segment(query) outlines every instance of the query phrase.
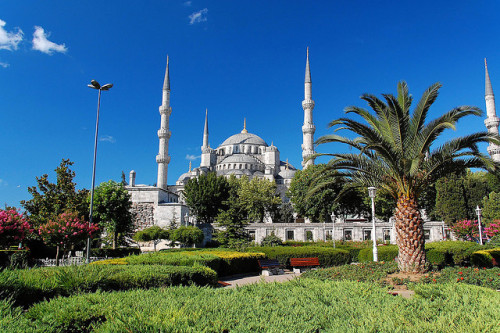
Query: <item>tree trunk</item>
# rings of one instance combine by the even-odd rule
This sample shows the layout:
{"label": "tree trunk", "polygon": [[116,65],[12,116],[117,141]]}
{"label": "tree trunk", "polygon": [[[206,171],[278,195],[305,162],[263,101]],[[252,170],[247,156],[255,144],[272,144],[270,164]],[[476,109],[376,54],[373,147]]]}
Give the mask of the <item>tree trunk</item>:
{"label": "tree trunk", "polygon": [[425,265],[426,261],[425,250],[425,243],[423,223],[416,200],[403,195],[398,198],[395,216],[396,241],[399,248],[398,265],[401,272],[411,272],[420,273],[426,270]]}
{"label": "tree trunk", "polygon": [[59,266],[59,262],[60,250],[60,246],[57,246],[56,249],[56,266]]}

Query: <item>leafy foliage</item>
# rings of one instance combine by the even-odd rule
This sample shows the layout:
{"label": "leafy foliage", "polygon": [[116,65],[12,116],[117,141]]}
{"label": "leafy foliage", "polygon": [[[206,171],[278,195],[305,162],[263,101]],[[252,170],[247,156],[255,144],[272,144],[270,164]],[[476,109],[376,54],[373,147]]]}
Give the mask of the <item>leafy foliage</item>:
{"label": "leafy foliage", "polygon": [[8,210],[4,210],[0,209],[0,246],[16,245],[24,239],[31,231],[31,226],[26,217],[19,213],[14,209]]}
{"label": "leafy foliage", "polygon": [[170,239],[170,230],[164,229],[158,226],[153,226],[148,228],[147,228],[137,232],[133,237],[134,240],[141,242],[151,242],[152,240],[154,247],[154,251],[156,251],[156,245],[162,240]]}
{"label": "leafy foliage", "polygon": [[133,220],[131,210],[130,211],[132,203],[130,197],[131,197],[122,184],[117,183],[110,179],[108,182],[103,182],[95,189],[93,205],[94,205],[94,209],[93,213],[95,222],[108,233],[112,235],[112,247],[116,249],[119,239],[119,235],[124,236],[130,233],[133,228]]}
{"label": "leafy foliage", "polygon": [[34,197],[28,201],[22,200],[21,204],[27,212],[34,226],[38,226],[45,223],[59,215],[67,211],[73,211],[78,213],[78,216],[88,216],[88,207],[87,202],[88,190],[76,190],[76,183],[72,182],[76,174],[70,168],[74,163],[67,159],[63,159],[60,165],[55,169],[57,178],[56,183],[49,182],[47,173],[37,178],[37,186],[28,187],[28,192]]}
{"label": "leafy foliage", "polygon": [[262,239],[261,244],[262,247],[266,247],[281,246],[283,242],[282,241],[279,237],[275,235],[274,231],[270,234],[266,236]]}
{"label": "leafy foliage", "polygon": [[204,236],[203,231],[197,227],[191,226],[182,226],[178,228],[170,231],[170,239],[175,242],[177,242],[185,246],[191,246],[203,242]]}
{"label": "leafy foliage", "polygon": [[484,198],[483,202],[483,206],[482,215],[485,218],[486,222],[492,222],[495,220],[500,220],[500,192],[491,192],[488,196]]}
{"label": "leafy foliage", "polygon": [[239,205],[241,205],[242,209],[248,213],[248,221],[263,222],[264,215],[280,205],[282,201],[276,191],[276,185],[274,181],[270,181],[266,179],[261,179],[255,176],[250,182],[246,176],[239,179],[239,185],[237,193],[238,197]]}
{"label": "leafy foliage", "polygon": [[453,232],[460,240],[469,241],[475,241],[479,240],[479,228],[477,220],[463,220],[455,223],[451,228]]}
{"label": "leafy foliage", "polygon": [[228,208],[226,202],[229,197],[229,191],[230,187],[228,182],[224,176],[217,176],[215,172],[209,172],[198,177],[190,179],[185,186],[183,194],[188,205],[192,213],[196,216],[198,221],[206,223],[213,223],[220,210],[224,210]]}

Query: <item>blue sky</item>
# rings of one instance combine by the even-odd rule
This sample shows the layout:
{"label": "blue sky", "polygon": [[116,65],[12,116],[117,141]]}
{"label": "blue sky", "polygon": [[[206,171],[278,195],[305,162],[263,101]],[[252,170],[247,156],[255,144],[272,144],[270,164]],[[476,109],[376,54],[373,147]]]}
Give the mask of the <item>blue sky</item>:
{"label": "blue sky", "polygon": [[[414,97],[418,98],[429,85],[438,81],[444,84],[439,97],[432,109],[431,118],[458,105],[474,105],[484,109],[484,72],[483,57],[487,57],[494,91],[500,89],[500,50],[498,46],[500,2],[494,1],[417,1],[320,1],[35,1],[4,1],[0,2],[0,202],[18,206],[20,200],[30,198],[26,188],[35,184],[35,178],[47,172],[54,181],[54,170],[64,157],[75,161],[76,181],[79,187],[90,188],[97,93],[86,86],[92,79],[115,86],[102,97],[96,182],[120,179],[121,172],[137,171],[137,183],[152,184],[156,182],[157,131],[160,125],[159,107],[167,52],[170,57],[171,103],[169,184],[174,184],[177,178],[187,170],[190,157],[196,167],[199,163],[205,108],[209,108],[210,146],[216,147],[229,136],[241,131],[244,117],[249,131],[280,148],[281,158],[300,168],[303,117],[302,102],[306,47],[310,47],[316,138],[329,132],[326,123],[343,115],[343,109],[350,105],[366,106],[358,97],[363,93],[395,93],[397,81],[406,80]],[[459,124],[457,131],[448,133],[449,137],[485,130],[482,118],[472,117]],[[321,146],[320,151],[343,150],[339,145]]]}

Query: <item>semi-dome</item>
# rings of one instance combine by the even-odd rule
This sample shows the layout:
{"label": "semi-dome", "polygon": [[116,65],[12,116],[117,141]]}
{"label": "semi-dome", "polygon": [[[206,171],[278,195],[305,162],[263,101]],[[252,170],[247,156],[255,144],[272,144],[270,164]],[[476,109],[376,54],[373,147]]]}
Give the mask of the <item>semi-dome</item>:
{"label": "semi-dome", "polygon": [[268,146],[266,142],[263,139],[256,135],[251,133],[238,133],[234,135],[233,135],[225,140],[219,147],[231,145],[242,144],[252,144],[259,145]]}

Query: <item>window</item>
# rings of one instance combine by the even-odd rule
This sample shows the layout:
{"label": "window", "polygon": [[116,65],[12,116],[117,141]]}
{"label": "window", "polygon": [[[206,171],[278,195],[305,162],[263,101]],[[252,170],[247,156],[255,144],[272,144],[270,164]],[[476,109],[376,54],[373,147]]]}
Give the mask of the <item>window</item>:
{"label": "window", "polygon": [[332,240],[332,230],[325,230],[326,238],[326,240]]}
{"label": "window", "polygon": [[344,240],[348,241],[351,240],[352,240],[352,230],[344,230]]}
{"label": "window", "polygon": [[425,240],[430,240],[430,230],[428,229],[424,229],[424,236]]}
{"label": "window", "polygon": [[255,230],[249,230],[248,232],[249,236],[252,241],[255,241],[256,238],[254,237],[256,237],[255,232]]}
{"label": "window", "polygon": [[274,229],[266,229],[266,236],[267,236],[271,235],[274,231]]}
{"label": "window", "polygon": [[306,235],[306,239],[304,240],[309,241],[313,241],[313,231],[311,230],[306,230],[305,237]]}
{"label": "window", "polygon": [[286,233],[286,240],[294,240],[294,230],[287,230]]}
{"label": "window", "polygon": [[363,240],[371,240],[371,231],[373,231],[369,229],[365,229],[364,231],[363,229]]}
{"label": "window", "polygon": [[391,235],[391,230],[389,229],[383,229],[383,240],[386,241],[390,241]]}

